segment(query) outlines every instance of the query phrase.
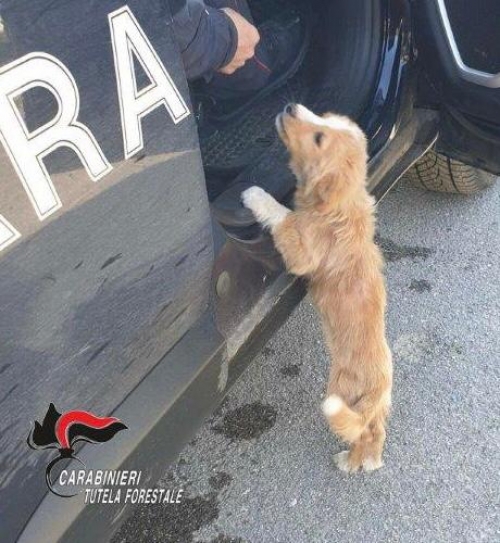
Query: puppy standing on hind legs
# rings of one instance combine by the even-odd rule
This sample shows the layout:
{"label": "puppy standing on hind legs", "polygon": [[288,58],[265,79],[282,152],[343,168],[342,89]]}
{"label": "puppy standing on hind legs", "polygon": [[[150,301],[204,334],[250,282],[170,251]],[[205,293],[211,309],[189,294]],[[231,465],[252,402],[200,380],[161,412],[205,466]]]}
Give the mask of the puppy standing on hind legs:
{"label": "puppy standing on hind legs", "polygon": [[299,105],[288,105],[276,119],[277,131],[290,153],[290,165],[297,178],[294,212],[288,209],[259,187],[252,187],[243,193],[242,200],[263,226],[270,229],[276,246],[291,274],[308,277],[311,296],[322,318],[324,333],[332,358],[332,367],[323,410],[331,428],[340,438],[350,444],[350,450],[335,455],[339,469],[349,472],[360,470],[371,471],[382,466],[382,455],[385,439],[385,425],[390,406],[392,382],[392,359],[385,335],[385,314],[386,298],[383,274],[383,258],[373,239],[375,229],[374,201],[366,189],[367,155],[365,136],[359,127],[346,117],[330,114],[320,117]]}

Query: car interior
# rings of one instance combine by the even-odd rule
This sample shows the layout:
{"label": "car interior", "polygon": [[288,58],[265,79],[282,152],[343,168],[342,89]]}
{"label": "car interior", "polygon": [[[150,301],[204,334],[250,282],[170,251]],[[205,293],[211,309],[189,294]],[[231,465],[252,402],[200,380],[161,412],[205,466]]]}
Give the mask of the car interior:
{"label": "car interior", "polygon": [[257,25],[284,10],[298,10],[308,26],[308,51],[296,75],[270,95],[249,107],[244,114],[222,121],[213,121],[198,114],[200,141],[209,197],[215,217],[235,238],[244,239],[252,236],[251,228],[254,222],[252,214],[240,205],[240,194],[247,186],[258,184],[282,201],[286,201],[294,188],[294,179],[288,167],[286,152],[277,135],[274,124],[275,115],[289,102],[300,102],[319,113],[333,111],[356,118],[360,123],[374,91],[383,32],[382,2],[378,0],[363,4],[363,9],[359,9],[359,3],[342,0],[331,2],[324,0],[250,0],[250,6]]}

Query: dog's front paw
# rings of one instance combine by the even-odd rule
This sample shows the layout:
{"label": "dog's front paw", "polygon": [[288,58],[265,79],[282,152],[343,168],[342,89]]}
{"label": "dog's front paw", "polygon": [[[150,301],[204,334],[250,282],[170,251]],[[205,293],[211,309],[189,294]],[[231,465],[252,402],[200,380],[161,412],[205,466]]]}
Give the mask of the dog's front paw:
{"label": "dog's front paw", "polygon": [[256,186],[252,186],[244,191],[241,196],[242,201],[245,207],[251,210],[256,215],[262,208],[266,201],[270,196],[267,192],[260,187]]}
{"label": "dog's front paw", "polygon": [[274,197],[258,186],[253,186],[243,192],[241,196],[243,204],[250,209],[259,223],[266,228],[272,228],[280,224],[289,212],[289,210],[276,201]]}

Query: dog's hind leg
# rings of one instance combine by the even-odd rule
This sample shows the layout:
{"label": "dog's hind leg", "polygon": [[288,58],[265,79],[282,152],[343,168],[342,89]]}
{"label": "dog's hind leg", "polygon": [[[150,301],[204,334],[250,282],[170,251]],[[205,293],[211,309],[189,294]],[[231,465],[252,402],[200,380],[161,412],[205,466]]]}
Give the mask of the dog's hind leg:
{"label": "dog's hind leg", "polygon": [[348,472],[354,472],[359,470],[372,471],[382,467],[382,455],[386,436],[385,425],[390,405],[390,388],[385,393],[375,392],[366,395],[351,408],[336,394],[330,394],[323,404],[323,409],[332,430],[336,434],[343,440],[350,444],[350,450],[339,453],[335,457],[335,461],[339,469]]}
{"label": "dog's hind leg", "polygon": [[358,440],[352,444],[350,450],[339,453],[335,456],[335,461],[339,469],[350,473],[362,469],[368,472],[381,468],[383,465],[382,457],[386,435],[385,426],[385,415],[382,413],[373,419]]}
{"label": "dog's hind leg", "polygon": [[[386,413],[379,413],[370,424],[368,429],[369,435],[368,439],[364,443],[360,443],[357,453],[362,464],[362,468],[366,471],[373,471],[382,467],[383,463],[382,457],[386,438],[385,422],[386,418]],[[352,453],[354,456],[354,449]]]}

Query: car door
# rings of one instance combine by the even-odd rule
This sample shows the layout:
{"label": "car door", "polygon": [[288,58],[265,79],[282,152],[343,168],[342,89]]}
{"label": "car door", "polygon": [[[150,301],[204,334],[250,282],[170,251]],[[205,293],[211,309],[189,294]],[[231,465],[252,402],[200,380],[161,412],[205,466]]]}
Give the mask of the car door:
{"label": "car door", "polygon": [[[82,2],[78,0],[4,0],[0,6],[0,358],[0,540],[14,541],[40,503],[46,503],[54,518],[44,517],[31,531],[40,534],[38,540],[53,540],[44,528],[52,526],[54,538],[71,524],[70,513],[54,509],[70,501],[47,495],[44,470],[52,454],[27,448],[26,438],[35,419],[41,421],[51,401],[59,411],[82,408],[102,416],[112,413],[136,388],[165,355],[173,351],[203,320],[208,305],[213,258],[212,228],[195,123],[181,60],[170,26],[169,2],[154,0]],[[191,338],[192,360],[176,356],[178,365],[154,398],[141,396],[142,405],[129,412],[128,429],[119,443],[124,456],[149,433],[145,422],[131,421],[136,414],[152,417],[151,406],[166,403],[197,371],[203,341],[215,352],[220,342],[204,321],[203,331]],[[101,526],[112,521],[101,514]]]}
{"label": "car door", "polygon": [[441,123],[438,150],[451,157],[495,174],[500,174],[500,63],[500,48],[498,44],[498,22],[500,18],[500,3],[496,0],[482,0],[476,3],[465,0],[421,0],[413,3],[417,52],[424,78],[420,81],[425,101],[433,103],[442,109]]}

